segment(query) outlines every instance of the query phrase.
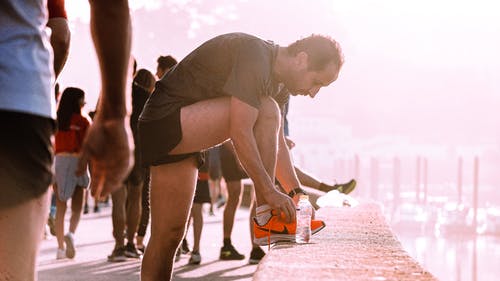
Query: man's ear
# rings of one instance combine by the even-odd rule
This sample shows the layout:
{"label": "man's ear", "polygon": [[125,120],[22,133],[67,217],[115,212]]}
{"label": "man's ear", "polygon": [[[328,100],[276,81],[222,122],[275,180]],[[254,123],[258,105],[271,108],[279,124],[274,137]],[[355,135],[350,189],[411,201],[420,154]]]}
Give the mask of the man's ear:
{"label": "man's ear", "polygon": [[298,53],[297,52],[296,59],[296,66],[300,69],[307,69],[308,67],[308,55],[306,52],[302,51]]}

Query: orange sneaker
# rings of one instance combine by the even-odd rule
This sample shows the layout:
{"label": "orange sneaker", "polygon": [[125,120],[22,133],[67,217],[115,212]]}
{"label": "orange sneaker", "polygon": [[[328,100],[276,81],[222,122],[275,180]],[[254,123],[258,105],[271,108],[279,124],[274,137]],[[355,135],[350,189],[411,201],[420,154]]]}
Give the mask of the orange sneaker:
{"label": "orange sneaker", "polygon": [[[257,244],[263,246],[282,241],[287,242],[295,242],[296,226],[296,221],[290,223],[286,223],[276,215],[272,214],[270,218],[266,224],[262,225],[258,225],[256,218],[254,218],[253,229],[254,227],[254,237],[253,241]],[[326,226],[324,222],[320,220],[311,220],[311,234],[313,235],[320,231]]]}

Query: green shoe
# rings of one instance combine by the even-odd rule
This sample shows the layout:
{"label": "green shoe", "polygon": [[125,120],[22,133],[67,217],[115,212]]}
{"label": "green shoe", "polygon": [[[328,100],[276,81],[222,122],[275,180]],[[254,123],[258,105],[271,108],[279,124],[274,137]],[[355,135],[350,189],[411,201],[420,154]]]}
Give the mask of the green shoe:
{"label": "green shoe", "polygon": [[334,186],[334,190],[338,190],[341,193],[348,194],[352,192],[355,189],[356,185],[356,180],[352,179],[349,182],[341,184],[335,184]]}

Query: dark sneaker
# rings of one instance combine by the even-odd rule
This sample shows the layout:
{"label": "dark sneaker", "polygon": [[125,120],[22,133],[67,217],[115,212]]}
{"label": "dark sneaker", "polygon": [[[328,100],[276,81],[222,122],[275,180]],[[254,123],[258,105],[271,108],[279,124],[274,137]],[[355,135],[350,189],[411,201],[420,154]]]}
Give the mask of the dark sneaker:
{"label": "dark sneaker", "polygon": [[190,253],[190,251],[188,243],[186,239],[183,239],[181,246],[181,252],[182,254],[186,254]]}
{"label": "dark sneaker", "polygon": [[356,180],[352,179],[348,182],[343,184],[335,184],[334,186],[334,190],[338,190],[341,193],[348,194],[352,192],[355,189],[356,185]]}
{"label": "dark sneaker", "polygon": [[136,247],[138,251],[142,254],[144,254],[145,250],[145,246],[138,246]]}
{"label": "dark sneaker", "polygon": [[98,204],[95,204],[94,209],[93,208],[94,213],[99,213],[100,212],[100,208]]}
{"label": "dark sneaker", "polygon": [[201,256],[199,252],[197,251],[193,251],[191,254],[191,256],[188,262],[188,264],[193,265],[199,265],[201,262]]}
{"label": "dark sneaker", "polygon": [[245,259],[245,256],[237,252],[233,245],[228,245],[230,246],[225,246],[221,248],[219,260],[241,260]]}
{"label": "dark sneaker", "polygon": [[254,247],[251,252],[250,255],[249,264],[258,264],[263,257],[265,256],[265,252],[259,247]]}
{"label": "dark sneaker", "polygon": [[138,251],[133,243],[127,243],[124,249],[124,254],[126,257],[133,258],[140,258],[141,256],[140,252]]}
{"label": "dark sneaker", "polygon": [[89,212],[89,208],[88,204],[86,204],[84,205],[83,214],[88,214]]}
{"label": "dark sneaker", "polygon": [[123,262],[127,260],[127,258],[125,255],[125,247],[118,247],[120,248],[115,248],[112,253],[112,254],[107,257],[109,262]]}

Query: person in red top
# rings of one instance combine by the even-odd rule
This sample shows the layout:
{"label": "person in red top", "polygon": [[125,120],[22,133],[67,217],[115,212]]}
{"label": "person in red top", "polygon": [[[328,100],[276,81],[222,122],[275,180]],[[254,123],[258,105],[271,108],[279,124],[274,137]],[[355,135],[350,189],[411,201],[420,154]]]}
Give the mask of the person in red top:
{"label": "person in red top", "polygon": [[[75,254],[74,238],[74,234],[78,225],[82,211],[84,189],[88,187],[89,183],[89,175],[88,171],[79,176],[76,175],[76,172],[83,140],[90,125],[90,119],[82,114],[81,110],[84,104],[85,95],[82,89],[70,87],[65,89],[62,95],[57,112],[58,130],[55,136],[55,190],[57,198],[56,223],[56,232],[58,247],[56,259],[70,258],[74,258]],[[64,230],[64,218],[66,211],[68,198],[72,200],[71,206],[72,211],[69,228],[69,232],[63,236]]]}

